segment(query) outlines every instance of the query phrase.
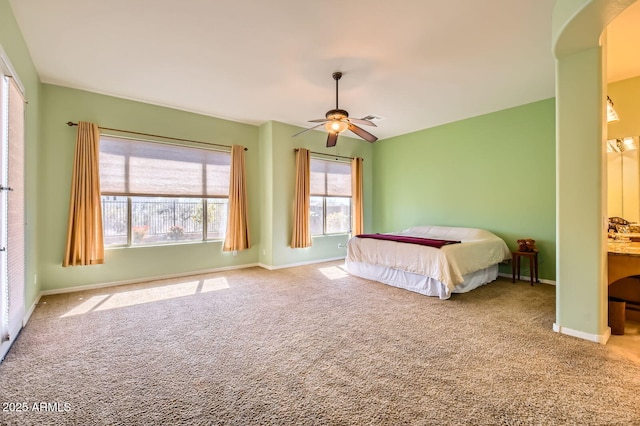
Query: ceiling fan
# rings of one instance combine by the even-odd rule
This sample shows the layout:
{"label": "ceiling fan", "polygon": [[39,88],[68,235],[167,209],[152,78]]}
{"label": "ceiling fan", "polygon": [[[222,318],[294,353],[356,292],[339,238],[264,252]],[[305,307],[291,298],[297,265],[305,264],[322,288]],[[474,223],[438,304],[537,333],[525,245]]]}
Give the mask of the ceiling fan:
{"label": "ceiling fan", "polygon": [[335,72],[331,75],[336,82],[336,107],[327,112],[324,119],[319,119],[309,120],[309,122],[316,123],[321,123],[293,135],[294,137],[307,131],[315,129],[319,127],[324,126],[328,133],[328,135],[326,147],[332,147],[336,145],[338,134],[346,130],[349,130],[363,139],[371,143],[375,142],[378,138],[370,133],[359,127],[355,124],[373,126],[377,125],[371,121],[366,119],[361,119],[349,118],[348,111],[338,108],[338,82],[342,76],[342,72]]}

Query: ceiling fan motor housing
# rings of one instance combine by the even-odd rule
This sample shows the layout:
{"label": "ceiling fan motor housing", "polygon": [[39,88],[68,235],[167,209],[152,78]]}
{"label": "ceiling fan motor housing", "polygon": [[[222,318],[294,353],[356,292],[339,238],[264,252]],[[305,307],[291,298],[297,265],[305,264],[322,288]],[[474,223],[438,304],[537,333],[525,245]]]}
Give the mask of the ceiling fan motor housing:
{"label": "ceiling fan motor housing", "polygon": [[342,109],[333,109],[329,111],[328,111],[325,116],[328,120],[341,120],[347,118],[348,118],[349,115],[347,111]]}

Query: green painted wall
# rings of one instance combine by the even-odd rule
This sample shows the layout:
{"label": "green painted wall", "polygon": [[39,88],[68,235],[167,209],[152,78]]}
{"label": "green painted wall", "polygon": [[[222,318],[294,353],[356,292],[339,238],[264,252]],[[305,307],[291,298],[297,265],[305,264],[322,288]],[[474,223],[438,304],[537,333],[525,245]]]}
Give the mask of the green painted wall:
{"label": "green painted wall", "polygon": [[[553,98],[530,104],[440,126],[377,142],[374,147],[374,232],[398,231],[417,225],[442,225],[485,228],[497,234],[513,249],[518,238],[529,237],[535,239],[540,250],[540,278],[555,280],[555,111]],[[510,272],[509,267],[502,267],[502,272]]]}
{"label": "green painted wall", "polygon": [[[118,282],[150,277],[189,273],[230,266],[257,263],[261,235],[259,217],[260,201],[258,127],[147,104],[46,84],[42,88],[43,118],[41,122],[40,155],[43,160],[40,167],[39,192],[39,206],[40,242],[38,251],[42,278],[42,288],[46,290],[101,283]],[[222,242],[212,242],[165,246],[106,249],[105,265],[67,267],[61,266],[66,240],[68,209],[76,132],[76,128],[66,126],[67,121],[92,121],[102,126],[209,142],[226,145],[239,144],[248,148],[246,156],[248,201],[250,210],[250,229],[253,247],[234,256],[221,250]]]}
{"label": "green painted wall", "polygon": [[259,261],[261,265],[269,266],[273,265],[273,243],[272,232],[274,216],[273,215],[273,172],[274,168],[273,159],[273,122],[270,121],[260,126],[259,130],[260,178],[260,214],[261,246],[259,256]]}
{"label": "green painted wall", "polygon": [[273,121],[270,125],[270,151],[271,157],[268,161],[272,166],[271,171],[264,178],[272,181],[262,186],[266,189],[265,197],[272,203],[268,206],[272,209],[267,215],[273,217],[272,221],[264,221],[265,231],[271,235],[271,247],[264,247],[272,263],[266,266],[278,267],[345,256],[347,248],[339,248],[338,244],[344,244],[347,239],[346,235],[312,237],[312,247],[301,249],[291,249],[290,244],[292,232],[295,179],[295,148],[303,147],[315,152],[350,157],[358,156],[364,159],[363,177],[365,213],[365,230],[371,229],[372,217],[373,187],[372,183],[373,169],[373,145],[365,141],[341,135],[335,148],[326,148],[326,133],[318,131],[310,131],[293,138],[292,135],[302,130],[301,128]]}
{"label": "green painted wall", "polygon": [[606,158],[604,145],[605,113],[602,67],[602,48],[594,47],[562,58],[558,63],[556,76],[559,83],[557,94],[558,139],[557,148],[557,222],[558,266],[556,294],[556,325],[562,329],[578,330],[592,336],[602,336],[606,328],[606,273],[606,195]]}
{"label": "green painted wall", "polygon": [[25,95],[27,99],[25,122],[25,168],[26,230],[25,234],[26,252],[26,264],[25,307],[27,312],[37,299],[40,289],[40,282],[36,283],[36,275],[38,271],[38,262],[37,247],[40,242],[37,220],[37,214],[39,207],[37,192],[38,173],[40,158],[38,154],[38,143],[40,132],[39,123],[41,115],[40,92],[40,82],[26,45],[14,17],[13,13],[7,0],[0,0],[0,45],[7,55],[20,80],[25,87]]}
{"label": "green painted wall", "polygon": [[[301,129],[277,122],[268,122],[258,127],[78,90],[45,84],[42,88],[43,117],[40,150],[43,160],[39,180],[40,210],[38,219],[42,229],[39,251],[43,290],[52,290],[86,285],[128,281],[153,277],[198,272],[217,268],[259,263],[267,267],[279,267],[345,256],[346,250],[337,246],[346,242],[346,236],[314,237],[312,248],[294,250],[289,247],[291,235],[295,164],[294,147],[307,147],[315,151],[347,156],[359,156],[365,158],[365,227],[370,228],[372,220],[372,185],[373,149],[370,143],[342,136],[336,149],[324,149],[325,133],[310,132],[297,138],[290,137]],[[162,246],[106,249],[105,265],[62,268],[61,262],[65,246],[68,207],[76,129],[66,126],[67,121],[91,121],[103,126],[230,145],[241,144],[249,148],[246,154],[252,248],[236,255],[221,252],[221,242],[213,242]]]}

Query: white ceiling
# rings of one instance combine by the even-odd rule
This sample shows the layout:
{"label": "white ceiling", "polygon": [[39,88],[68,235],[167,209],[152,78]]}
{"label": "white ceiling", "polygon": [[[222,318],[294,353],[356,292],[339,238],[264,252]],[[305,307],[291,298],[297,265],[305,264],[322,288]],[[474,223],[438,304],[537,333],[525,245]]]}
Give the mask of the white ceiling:
{"label": "white ceiling", "polygon": [[348,110],[352,118],[374,114],[384,118],[371,133],[386,138],[543,99],[554,96],[554,61],[551,44],[551,15],[555,0],[338,0],[226,0],[9,0],[42,82],[132,99],[257,125],[273,120],[310,128],[307,120],[324,117],[324,113],[335,106],[335,83],[330,75],[335,71],[343,71],[340,87],[340,107]]}

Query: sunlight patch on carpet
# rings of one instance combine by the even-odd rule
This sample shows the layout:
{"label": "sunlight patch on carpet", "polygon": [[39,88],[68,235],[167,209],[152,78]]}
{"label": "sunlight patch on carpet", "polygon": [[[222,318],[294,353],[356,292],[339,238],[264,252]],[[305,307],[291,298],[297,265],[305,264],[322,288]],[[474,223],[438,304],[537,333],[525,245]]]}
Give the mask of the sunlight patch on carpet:
{"label": "sunlight patch on carpet", "polygon": [[227,280],[224,276],[219,278],[212,278],[203,280],[203,284],[202,286],[201,293],[203,293],[220,290],[230,288]]}
{"label": "sunlight patch on carpet", "polygon": [[349,275],[348,273],[336,266],[331,266],[333,267],[318,268],[319,271],[329,279],[332,280],[348,277]]}
{"label": "sunlight patch on carpet", "polygon": [[85,314],[92,312],[101,311],[137,305],[205,293],[221,290],[228,289],[229,285],[226,277],[220,277],[183,282],[175,284],[140,289],[93,296],[86,300],[81,299],[81,303],[64,314],[60,317],[67,317]]}

